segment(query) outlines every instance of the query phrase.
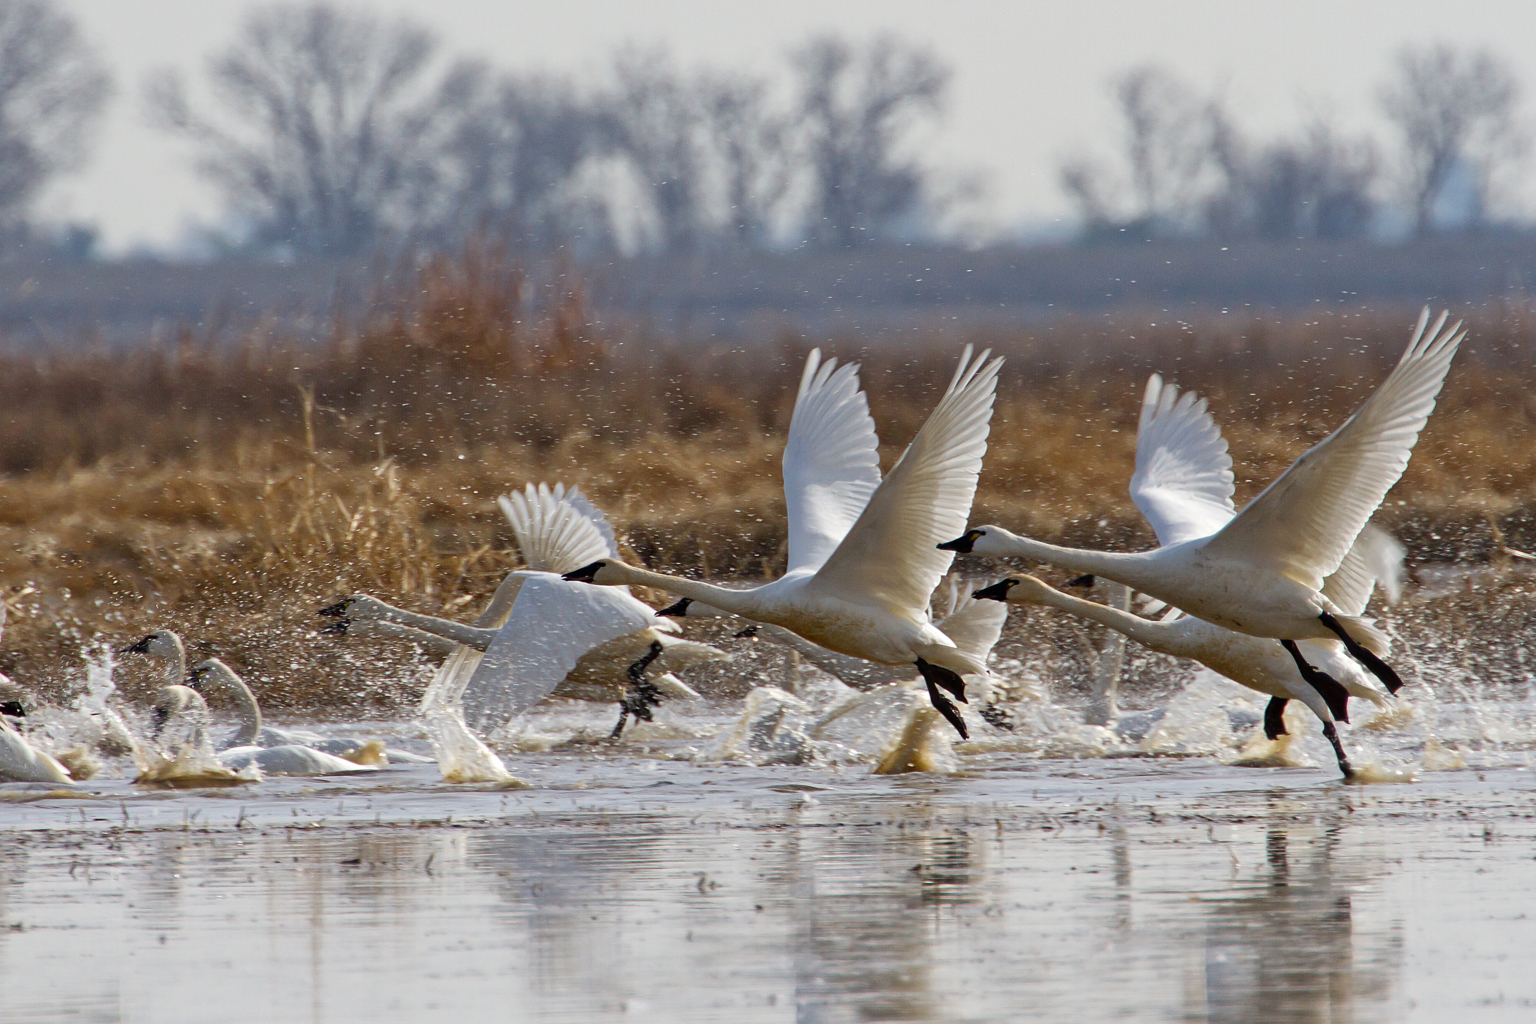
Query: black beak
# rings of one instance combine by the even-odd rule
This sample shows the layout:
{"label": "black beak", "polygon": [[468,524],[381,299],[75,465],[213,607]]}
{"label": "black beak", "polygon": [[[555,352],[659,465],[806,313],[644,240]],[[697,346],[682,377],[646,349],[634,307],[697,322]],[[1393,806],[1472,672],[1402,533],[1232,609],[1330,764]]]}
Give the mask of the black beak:
{"label": "black beak", "polygon": [[597,572],[605,565],[605,561],[599,560],[588,565],[562,575],[562,579],[566,581],[593,583]]}
{"label": "black beak", "polygon": [[345,599],[337,603],[318,610],[317,614],[323,616],[338,617],[345,616],[350,599]]}
{"label": "black beak", "polygon": [[687,613],[687,609],[693,600],[685,597],[680,599],[674,604],[656,612],[657,617],[685,617]]}
{"label": "black beak", "polygon": [[25,707],[18,701],[13,700],[0,703],[0,715],[11,717],[26,717],[27,713]]}
{"label": "black beak", "polygon": [[202,673],[193,670],[186,679],[184,684],[195,691],[201,692]]}
{"label": "black beak", "polygon": [[343,635],[347,633],[350,624],[352,620],[344,618],[341,618],[334,622],[324,626],[318,632],[322,634],[330,634]]}
{"label": "black beak", "polygon": [[118,654],[135,653],[148,653],[151,636],[147,636],[133,644],[120,648]]}
{"label": "black beak", "polygon": [[976,536],[970,532],[950,541],[938,544],[936,549],[961,553],[972,553]]}
{"label": "black beak", "polygon": [[736,638],[753,638],[757,637],[759,630],[758,625],[754,624],[746,627],[732,635]]}
{"label": "black beak", "polygon": [[984,599],[1000,601],[1006,601],[1009,591],[1019,582],[1012,578],[1006,578],[985,588],[974,591],[972,595],[973,599]]}
{"label": "black beak", "polygon": [[1095,584],[1097,578],[1092,574],[1087,574],[1074,578],[1066,582],[1067,586],[1092,588]]}

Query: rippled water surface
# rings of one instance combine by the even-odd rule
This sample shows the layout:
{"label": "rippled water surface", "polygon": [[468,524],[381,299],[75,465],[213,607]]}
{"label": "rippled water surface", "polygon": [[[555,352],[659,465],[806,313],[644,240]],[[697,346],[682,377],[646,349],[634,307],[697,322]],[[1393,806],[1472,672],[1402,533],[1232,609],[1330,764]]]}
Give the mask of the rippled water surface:
{"label": "rippled water surface", "polygon": [[109,778],[65,796],[31,785],[0,786],[0,1017],[7,1021],[763,1021],[1528,1021],[1536,1014],[1536,787],[1521,753],[1392,785],[1341,785],[1329,767],[1242,769],[1199,757],[1044,758],[1005,752],[962,755],[958,773],[875,776],[867,768],[761,767],[676,761],[657,748],[622,747],[508,755],[526,789],[450,786],[427,764],[332,780],[278,779],[222,791],[148,792]]}

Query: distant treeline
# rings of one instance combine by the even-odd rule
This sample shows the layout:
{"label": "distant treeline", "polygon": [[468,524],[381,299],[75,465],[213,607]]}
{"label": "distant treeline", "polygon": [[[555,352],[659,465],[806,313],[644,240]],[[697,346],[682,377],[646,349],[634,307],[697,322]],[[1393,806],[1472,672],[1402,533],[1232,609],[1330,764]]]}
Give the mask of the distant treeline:
{"label": "distant treeline", "polygon": [[[959,240],[962,221],[976,228],[964,241],[1001,237],[1002,226],[956,214],[985,190],[985,170],[937,167],[912,156],[915,129],[941,121],[951,70],[928,48],[887,36],[856,42],[829,36],[807,39],[773,75],[679,66],[664,49],[621,48],[591,80],[511,72],[446,52],[429,31],[413,21],[324,4],[259,6],[194,83],[166,70],[144,82],[143,101],[158,126],[192,143],[199,169],[223,194],[225,213],[205,239],[205,255],[346,259],[388,251],[454,250],[471,237],[495,237],[519,252],[569,251],[586,260],[615,254],[857,249],[895,242]],[[1377,97],[1397,136],[1390,145],[1342,132],[1328,113],[1313,112],[1298,137],[1263,140],[1244,130],[1223,95],[1204,95],[1155,65],[1132,69],[1109,83],[1121,118],[1113,156],[1076,155],[1060,165],[1061,186],[1079,211],[1085,240],[1346,238],[1379,237],[1392,219],[1421,237],[1446,229],[1478,231],[1519,219],[1513,201],[1528,144],[1519,112],[1520,83],[1510,63],[1491,53],[1434,46],[1402,51]],[[9,257],[85,258],[93,249],[91,226],[48,227],[32,222],[34,202],[47,181],[83,158],[89,127],[111,96],[111,78],[68,17],[47,0],[0,0],[0,233]]]}

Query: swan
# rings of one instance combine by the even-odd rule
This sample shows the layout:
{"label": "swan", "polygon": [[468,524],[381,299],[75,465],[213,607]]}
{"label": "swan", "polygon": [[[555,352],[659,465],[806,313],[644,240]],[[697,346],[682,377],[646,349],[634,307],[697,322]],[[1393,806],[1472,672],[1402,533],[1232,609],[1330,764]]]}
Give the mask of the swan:
{"label": "swan", "polygon": [[[230,694],[244,723],[255,722],[255,730],[247,736],[244,727],[222,745],[227,748],[241,743],[271,748],[292,745],[306,746],[343,758],[358,758],[363,761],[381,760],[377,741],[354,737],[332,737],[306,730],[284,729],[262,724],[259,708],[242,680],[239,688],[230,688]],[[154,733],[156,737],[169,720],[184,708],[176,703],[185,687],[181,685],[188,675],[184,642],[174,631],[162,628],[153,631],[138,641],[121,649],[120,653],[140,653],[166,662],[166,681],[160,692],[154,711]],[[385,758],[395,757],[403,761],[422,761],[420,755],[389,748],[382,752]]]}
{"label": "swan", "polygon": [[[225,767],[236,771],[254,764],[266,775],[327,775],[377,771],[377,765],[358,763],[314,747],[291,743],[266,747],[258,743],[262,729],[259,705],[247,685],[221,660],[216,658],[203,661],[191,669],[188,678],[190,688],[201,694],[204,689],[216,689],[232,700],[239,720],[239,726],[217,753],[218,760]],[[381,743],[374,741],[376,754],[380,753]]]}
{"label": "swan", "polygon": [[[832,651],[887,664],[915,664],[925,681],[930,699],[962,737],[969,736],[962,717],[940,689],[965,702],[963,675],[984,675],[987,666],[935,627],[928,617],[929,597],[951,565],[952,554],[934,556],[936,540],[967,517],[984,455],[1001,359],[973,358],[968,345],[944,396],[888,476],[880,482],[866,402],[854,379],[851,391],[824,389],[825,402],[797,403],[784,458],[785,495],[789,514],[789,568],[783,577],[759,587],[736,590],[632,567],[616,558],[600,559],[566,574],[565,579],[604,586],[648,585],[757,621],[775,624]],[[812,359],[802,377],[801,395],[821,376]],[[805,414],[804,428],[796,433],[795,421]]]}
{"label": "swan", "polygon": [[[10,723],[10,718],[17,717],[10,709],[0,713],[0,782],[36,782],[70,784],[74,781],[70,773],[58,759],[36,747]],[[19,702],[7,699],[6,706],[13,705],[24,714]]]}
{"label": "swan", "polygon": [[[1132,486],[1137,505],[1156,527],[1161,547],[1136,553],[1103,552],[1063,547],[1019,536],[994,524],[972,529],[938,547],[949,552],[1026,557],[1114,580],[1214,624],[1254,636],[1279,640],[1304,678],[1321,692],[1336,688],[1338,683],[1307,661],[1296,641],[1306,639],[1338,640],[1394,693],[1403,682],[1382,659],[1389,640],[1370,620],[1345,612],[1322,591],[1323,580],[1338,572],[1357,536],[1400,476],[1437,397],[1464,333],[1459,322],[1445,332],[1446,313],[1428,330],[1429,309],[1425,307],[1404,356],[1375,393],[1333,434],[1304,454],[1239,513],[1233,514],[1230,465],[1219,433],[1201,429],[1171,437],[1140,466]],[[1143,423],[1156,416],[1166,395],[1155,377],[1143,406]],[[1227,458],[1226,474],[1211,471]]]}
{"label": "swan", "polygon": [[[355,594],[319,612],[340,619],[324,631],[346,633],[354,622],[383,622],[448,640],[485,655],[482,659],[454,657],[456,675],[470,674],[462,683],[463,714],[483,730],[502,725],[549,695],[620,704],[621,715],[611,737],[620,735],[630,715],[650,721],[653,707],[665,696],[697,698],[698,693],[669,673],[709,661],[730,661],[730,655],[716,648],[671,636],[679,629],[672,621],[657,622],[652,609],[625,591],[596,592],[562,581],[557,574],[617,550],[617,541],[607,518],[578,489],[540,483],[499,498],[497,503],[512,529],[529,569],[509,572],[474,625],[409,612],[367,595]],[[402,639],[417,640],[409,634],[394,634]],[[660,674],[648,679],[648,669]]]}
{"label": "swan", "polygon": [[1348,721],[1345,702],[1348,696],[1364,698],[1385,709],[1391,699],[1369,683],[1370,676],[1343,651],[1337,641],[1301,640],[1307,658],[1339,681],[1339,689],[1321,692],[1301,675],[1286,649],[1279,642],[1239,633],[1190,616],[1159,621],[1060,592],[1031,575],[1012,576],[974,593],[978,599],[1050,606],[1107,626],[1160,653],[1194,660],[1241,685],[1272,697],[1264,717],[1265,733],[1271,740],[1286,732],[1282,716],[1287,701],[1294,698],[1306,704],[1323,723],[1323,733],[1333,747],[1341,771],[1347,779],[1354,774],[1341,743],[1334,721]]}

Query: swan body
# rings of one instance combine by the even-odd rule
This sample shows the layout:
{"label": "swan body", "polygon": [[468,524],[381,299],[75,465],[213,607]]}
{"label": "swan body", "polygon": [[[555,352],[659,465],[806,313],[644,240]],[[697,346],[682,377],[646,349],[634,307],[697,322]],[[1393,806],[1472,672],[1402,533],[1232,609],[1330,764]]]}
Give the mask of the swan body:
{"label": "swan body", "polygon": [[957,711],[936,687],[942,687],[964,701],[963,676],[986,674],[985,660],[962,649],[929,620],[929,598],[948,569],[953,556],[936,550],[937,539],[967,516],[984,455],[1001,359],[973,358],[968,345],[945,395],[888,476],[880,481],[873,423],[853,365],[839,369],[813,352],[804,371],[784,456],[785,495],[789,518],[789,560],[785,576],[756,588],[736,590],[632,567],[612,556],[567,573],[565,579],[605,586],[648,585],[751,620],[777,625],[833,652],[891,665],[915,664],[927,681],[930,697],[963,737],[968,733]]}
{"label": "swan body", "polygon": [[1323,581],[1339,573],[1356,574],[1359,568],[1345,568],[1346,556],[1390,487],[1400,478],[1419,434],[1428,419],[1463,334],[1459,323],[1444,331],[1445,313],[1430,330],[1427,307],[1401,360],[1374,394],[1334,433],[1306,453],[1242,510],[1233,513],[1231,460],[1203,402],[1168,388],[1154,375],[1143,404],[1133,498],[1156,529],[1161,547],[1137,553],[1097,552],[1054,545],[1019,536],[993,524],[976,528],[941,546],[947,550],[987,555],[1028,557],[1119,582],[1211,623],[1254,636],[1282,640],[1304,676],[1316,671],[1292,646],[1301,639],[1343,640],[1348,651],[1394,691],[1402,682],[1380,658],[1389,649],[1388,639],[1368,618],[1340,607],[1327,593]]}
{"label": "swan body", "polygon": [[[1265,491],[1211,533],[1201,529],[1219,521],[1222,501],[1163,502],[1159,507],[1163,523],[1151,516],[1163,545],[1151,551],[1128,553],[1091,551],[1058,546],[1022,537],[994,524],[975,528],[944,547],[984,555],[1030,557],[1077,572],[1105,576],[1213,623],[1256,636],[1278,639],[1334,639],[1337,635],[1319,620],[1323,611],[1339,616],[1366,649],[1382,649],[1386,639],[1365,620],[1344,614],[1322,591],[1323,580],[1334,574],[1366,522],[1405,467],[1414,442],[1432,410],[1456,349],[1464,336],[1459,323],[1445,332],[1443,315],[1430,332],[1426,308],[1405,355],[1383,384],[1342,427],[1301,457]],[[1151,387],[1142,420],[1156,416]]]}
{"label": "swan body", "polygon": [[[673,636],[679,627],[670,621],[658,621],[652,609],[625,591],[600,592],[561,580],[556,570],[566,571],[601,555],[617,553],[616,539],[606,518],[578,489],[532,485],[497,500],[531,569],[509,572],[474,625],[408,612],[366,595],[353,595],[321,612],[341,619],[326,630],[349,633],[355,623],[385,623],[389,635],[439,649],[445,640],[453,645],[452,669],[464,718],[485,731],[495,729],[549,696],[621,703],[620,731],[629,714],[648,719],[651,704],[661,696],[698,697],[697,693],[670,674],[707,661],[730,660],[726,651]],[[642,694],[634,692],[641,683],[655,691]]]}
{"label": "swan body", "polygon": [[217,752],[220,763],[236,771],[254,762],[264,773],[282,775],[322,775],[377,770],[375,765],[358,763],[329,752],[290,742],[267,746],[260,743],[263,732],[260,708],[250,689],[236,673],[217,658],[201,662],[190,670],[189,679],[199,694],[205,689],[217,690],[233,702],[240,724]]}
{"label": "swan body", "polygon": [[35,747],[3,717],[0,717],[0,782],[33,782],[71,784],[73,780],[70,774],[58,760]]}

